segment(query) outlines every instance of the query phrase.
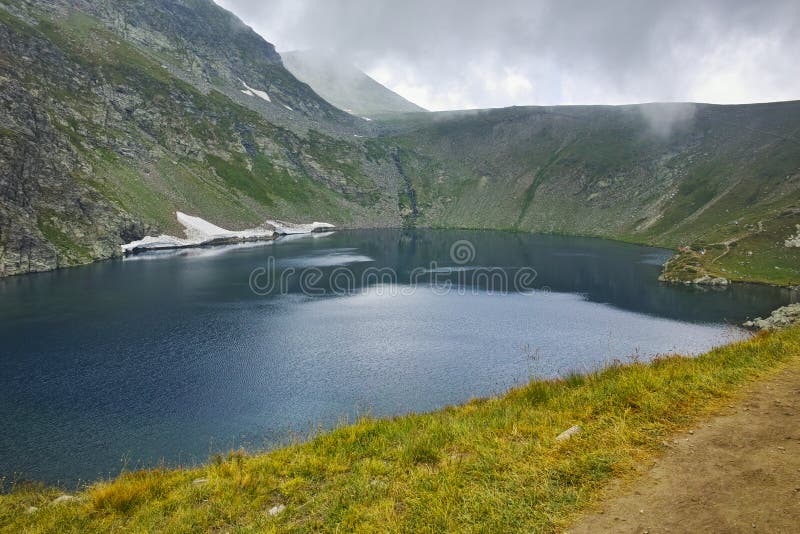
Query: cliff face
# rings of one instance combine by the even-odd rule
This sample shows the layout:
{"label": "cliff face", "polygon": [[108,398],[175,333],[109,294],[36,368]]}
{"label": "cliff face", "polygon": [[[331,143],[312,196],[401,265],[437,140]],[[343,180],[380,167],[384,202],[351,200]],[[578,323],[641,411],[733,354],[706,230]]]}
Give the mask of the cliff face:
{"label": "cliff face", "polygon": [[256,225],[268,217],[290,219],[323,218],[342,225],[398,225],[394,163],[373,158],[363,140],[349,133],[348,116],[327,103],[284,70],[275,49],[211,2],[58,2],[0,3],[0,274],[15,274],[83,263],[119,254],[119,245],[153,232],[177,230],[174,211],[186,211],[235,229]]}
{"label": "cliff face", "polygon": [[111,206],[100,195],[76,178],[90,171],[85,161],[56,122],[62,112],[63,120],[68,120],[67,109],[52,100],[51,90],[76,95],[87,81],[76,68],[45,39],[33,32],[21,33],[27,26],[13,27],[5,22],[10,18],[0,11],[4,24],[0,25],[0,141],[0,274],[47,270],[113,255],[116,251],[116,241],[130,235],[139,235],[145,232],[144,225],[122,211]]}

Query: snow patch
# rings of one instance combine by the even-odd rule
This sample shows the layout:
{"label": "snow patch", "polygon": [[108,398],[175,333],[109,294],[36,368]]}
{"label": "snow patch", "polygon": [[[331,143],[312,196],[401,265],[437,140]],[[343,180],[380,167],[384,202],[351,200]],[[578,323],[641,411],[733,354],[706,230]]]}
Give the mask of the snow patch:
{"label": "snow patch", "polygon": [[316,222],[309,224],[296,224],[279,221],[268,221],[260,227],[238,231],[231,231],[215,225],[199,217],[193,216],[180,212],[176,212],[176,217],[179,223],[184,226],[184,238],[164,234],[157,236],[147,236],[142,239],[121,246],[123,253],[130,254],[145,250],[161,250],[203,246],[203,245],[235,243],[268,240],[273,238],[277,235],[298,234],[309,234],[322,230],[329,230],[335,227],[331,224]]}
{"label": "snow patch", "polygon": [[265,91],[258,90],[251,87],[247,85],[244,81],[240,79],[241,84],[242,83],[246,90],[242,90],[243,93],[251,96],[255,96],[259,97],[268,102],[272,102],[269,96]]}
{"label": "snow patch", "polygon": [[283,106],[284,106],[287,110],[292,111],[294,110],[289,106],[284,104]]}
{"label": "snow patch", "polygon": [[361,117],[362,119],[366,121],[370,121],[371,123],[372,119],[371,118],[365,117]]}
{"label": "snow patch", "polygon": [[336,227],[332,224],[321,222],[314,222],[310,224],[296,224],[275,220],[269,220],[265,223],[275,228],[275,233],[281,235],[304,234],[317,232],[319,231],[332,229]]}

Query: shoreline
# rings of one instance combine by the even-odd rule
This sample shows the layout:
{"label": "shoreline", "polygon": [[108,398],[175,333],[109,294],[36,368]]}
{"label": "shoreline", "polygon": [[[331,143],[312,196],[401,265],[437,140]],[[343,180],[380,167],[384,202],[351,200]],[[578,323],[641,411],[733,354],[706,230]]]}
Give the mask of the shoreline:
{"label": "shoreline", "polygon": [[[514,229],[502,229],[467,227],[447,227],[431,225],[423,225],[410,228],[402,226],[336,226],[334,231],[341,232],[364,230],[411,230],[415,229],[446,230],[453,231],[457,230],[474,231],[499,232],[532,235],[548,236],[571,237],[587,239],[596,239],[662,250],[672,254],[667,263],[679,254],[678,250],[634,240],[622,239],[580,234],[566,234],[554,232],[532,232]],[[800,279],[790,284],[781,284],[763,280],[745,280],[734,278],[728,278],[728,284],[717,286],[702,284],[687,283],[681,280],[664,279],[659,281],[664,284],[685,285],[696,287],[705,287],[710,289],[744,285],[761,285],[774,287],[800,293]],[[113,261],[124,257],[130,254],[122,253],[121,255],[98,259],[82,264],[62,266],[53,269],[10,274],[0,274],[0,280],[35,274],[59,271],[90,265],[105,261]],[[261,241],[268,242],[276,239],[274,238],[242,240],[232,242],[204,243],[191,246],[183,246],[163,247],[156,250],[174,250],[182,248],[197,248],[205,246],[222,246],[236,243]],[[664,266],[662,266],[659,277],[664,275]],[[147,252],[144,250],[133,253]]]}

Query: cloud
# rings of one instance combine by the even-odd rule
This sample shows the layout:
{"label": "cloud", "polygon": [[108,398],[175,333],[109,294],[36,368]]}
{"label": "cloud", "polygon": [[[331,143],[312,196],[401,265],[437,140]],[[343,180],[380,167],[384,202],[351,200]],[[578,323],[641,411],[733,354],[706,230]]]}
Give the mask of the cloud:
{"label": "cloud", "polygon": [[660,101],[695,101],[730,103],[800,99],[800,71],[795,65],[800,49],[800,3],[795,0],[768,0],[758,3],[747,0],[661,1],[609,0],[605,2],[558,0],[509,0],[494,2],[471,0],[241,0],[217,0],[282,50],[314,48],[330,50],[350,59],[381,82],[428,109],[444,109],[535,104],[614,104]]}
{"label": "cloud", "polygon": [[650,129],[654,134],[660,137],[668,137],[673,131],[681,131],[690,127],[693,123],[696,112],[696,106],[691,103],[649,103],[638,108],[639,112],[642,114]]}

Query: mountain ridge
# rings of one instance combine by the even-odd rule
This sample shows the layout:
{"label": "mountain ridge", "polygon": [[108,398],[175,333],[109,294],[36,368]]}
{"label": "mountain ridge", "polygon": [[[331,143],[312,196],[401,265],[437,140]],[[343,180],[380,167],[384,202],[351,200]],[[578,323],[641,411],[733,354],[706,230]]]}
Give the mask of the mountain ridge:
{"label": "mountain ridge", "polygon": [[380,83],[350,63],[341,59],[334,54],[311,50],[293,50],[280,54],[287,69],[300,80],[308,84],[322,97],[337,107],[355,116],[370,118],[389,116],[402,113],[427,112],[424,108],[408,100]]}

